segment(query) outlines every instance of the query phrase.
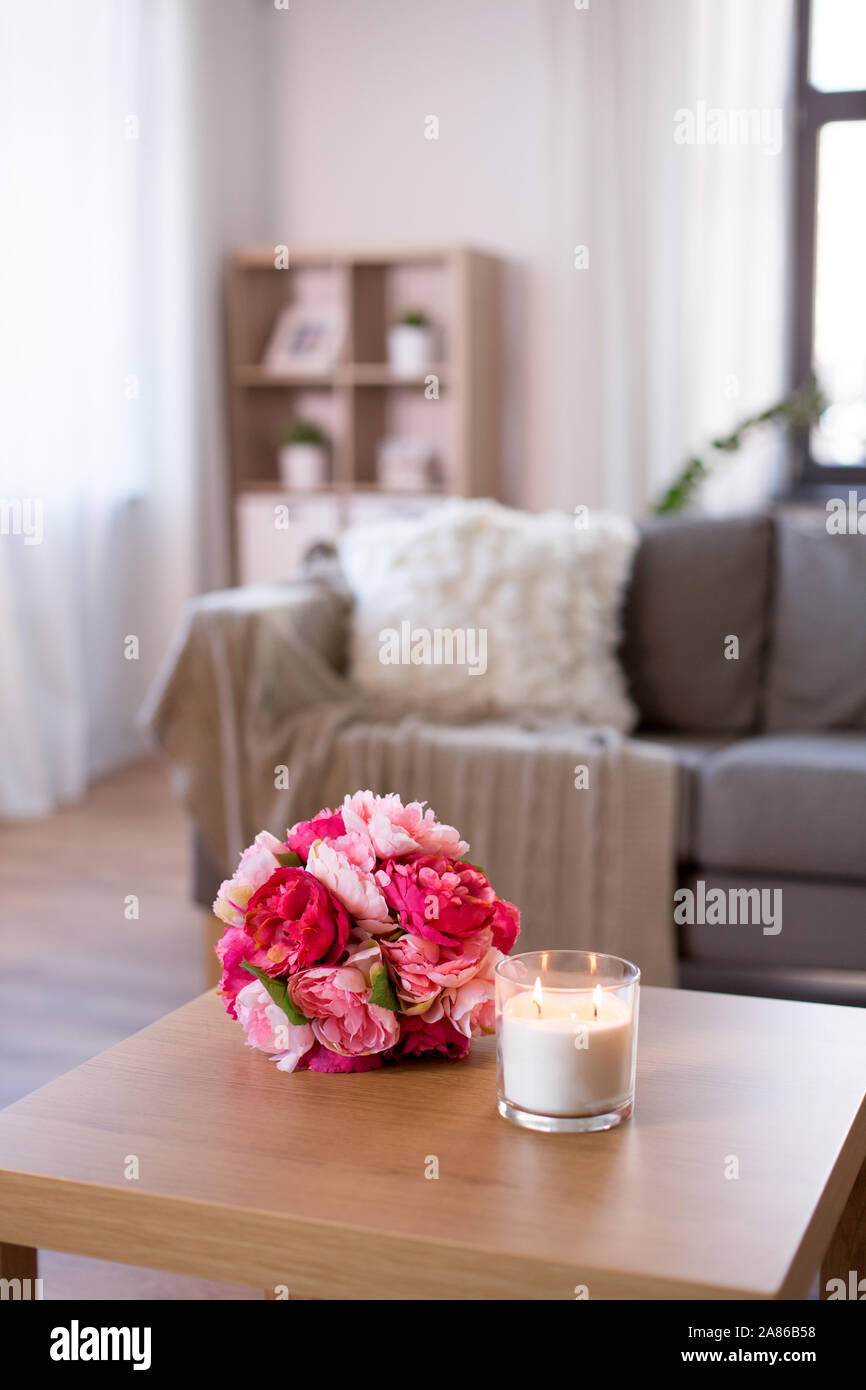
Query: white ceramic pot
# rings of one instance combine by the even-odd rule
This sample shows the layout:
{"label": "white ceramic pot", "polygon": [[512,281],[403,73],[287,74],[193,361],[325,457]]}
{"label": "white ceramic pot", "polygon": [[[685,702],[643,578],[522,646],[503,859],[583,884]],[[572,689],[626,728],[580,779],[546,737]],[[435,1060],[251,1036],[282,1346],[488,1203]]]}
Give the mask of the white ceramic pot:
{"label": "white ceramic pot", "polygon": [[429,370],[434,358],[434,336],[432,328],[408,324],[397,324],[389,329],[387,339],[389,366],[394,373],[401,377],[421,377]]}
{"label": "white ceramic pot", "polygon": [[287,488],[302,490],[311,490],[323,487],[327,481],[328,461],[328,451],[324,445],[309,443],[293,443],[281,446],[279,453],[279,469],[281,480]]}

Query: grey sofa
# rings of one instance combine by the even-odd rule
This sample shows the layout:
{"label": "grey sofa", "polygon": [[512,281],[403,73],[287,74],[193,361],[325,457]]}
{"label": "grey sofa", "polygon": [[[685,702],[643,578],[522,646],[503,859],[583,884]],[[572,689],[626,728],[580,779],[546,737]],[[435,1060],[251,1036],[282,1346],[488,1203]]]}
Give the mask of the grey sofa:
{"label": "grey sofa", "polygon": [[781,931],[751,925],[683,924],[678,928],[681,976],[684,986],[866,1004],[866,536],[827,534],[823,513],[782,513],[738,519],[653,522],[644,528],[625,608],[622,658],[642,720],[637,736],[669,747],[678,765],[678,855],[681,886],[724,891],[779,890]]}
{"label": "grey sofa", "polygon": [[[624,607],[621,659],[642,720],[634,737],[667,747],[677,764],[677,852],[679,885],[696,895],[721,890],[727,902],[758,905],[762,889],[781,912],[769,929],[754,921],[685,923],[678,927],[681,983],[689,987],[866,1004],[866,537],[828,535],[822,512],[737,518],[657,521],[645,525]],[[199,845],[196,856],[196,898],[209,905],[225,867],[210,864]]]}

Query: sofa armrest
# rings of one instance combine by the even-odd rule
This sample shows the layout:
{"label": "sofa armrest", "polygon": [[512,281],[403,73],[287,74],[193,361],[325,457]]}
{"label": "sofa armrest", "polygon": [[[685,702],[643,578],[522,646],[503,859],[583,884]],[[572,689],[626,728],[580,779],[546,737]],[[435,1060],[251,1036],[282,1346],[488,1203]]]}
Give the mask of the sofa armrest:
{"label": "sofa armrest", "polygon": [[345,676],[350,600],[344,591],[313,578],[286,584],[247,587],[204,593],[189,604],[171,648],[140,715],[174,766],[177,785],[214,863],[229,867],[247,841],[253,808],[265,766],[273,784],[273,768],[285,759],[286,728],[304,709],[351,699],[354,691]]}
{"label": "sofa armrest", "polygon": [[348,648],[348,618],[351,602],[347,592],[315,579],[302,579],[285,583],[251,585],[207,592],[191,601],[182,624],[182,635],[196,628],[211,629],[216,625],[233,625],[249,639],[258,632],[279,631],[291,634],[319,656],[326,666],[338,673],[345,671]]}

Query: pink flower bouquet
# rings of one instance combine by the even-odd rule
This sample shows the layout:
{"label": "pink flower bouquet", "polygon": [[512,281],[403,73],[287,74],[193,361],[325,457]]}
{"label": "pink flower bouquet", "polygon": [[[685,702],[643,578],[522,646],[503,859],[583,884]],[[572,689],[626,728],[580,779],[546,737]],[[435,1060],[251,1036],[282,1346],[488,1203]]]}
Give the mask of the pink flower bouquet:
{"label": "pink flower bouquet", "polygon": [[467,1055],[472,1038],[494,1027],[494,967],[513,945],[519,930],[518,908],[498,898],[482,870],[463,859],[469,848],[453,827],[441,824],[421,802],[404,806],[397,795],[377,796],[366,790],[345,798],[343,806],[293,826],[284,843],[265,831],[244,852],[234,876],[221,885],[213,910],[226,927],[216,950],[224,970],[219,989],[229,1014],[243,1025],[248,1044],[269,1054],[281,1070],[363,1071],[408,1058],[437,1056],[457,1060]]}

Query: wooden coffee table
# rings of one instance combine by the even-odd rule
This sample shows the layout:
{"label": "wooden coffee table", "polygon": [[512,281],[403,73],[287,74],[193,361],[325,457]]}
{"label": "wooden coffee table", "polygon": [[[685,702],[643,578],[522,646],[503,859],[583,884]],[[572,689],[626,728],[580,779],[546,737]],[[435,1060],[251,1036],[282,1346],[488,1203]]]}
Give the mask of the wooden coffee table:
{"label": "wooden coffee table", "polygon": [[642,991],[636,1110],[628,1125],[603,1134],[545,1135],[514,1128],[495,1113],[494,1039],[481,1039],[467,1062],[411,1064],[356,1076],[282,1075],[264,1056],[249,1049],[213,994],[202,997],[0,1113],[0,1229],[3,1277],[35,1277],[36,1246],[251,1285],[299,1296],[342,1298],[562,1298],[585,1285],[590,1297],[802,1297],[823,1259],[825,1278],[865,1272],[866,1181],[866,1010],[647,988]]}

